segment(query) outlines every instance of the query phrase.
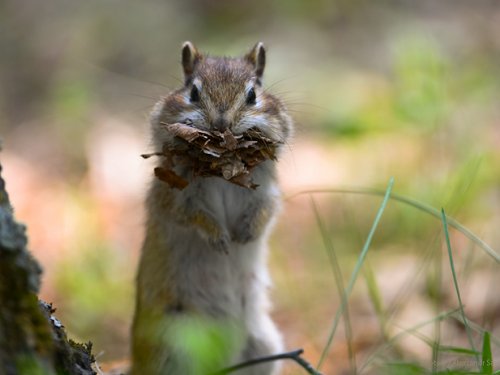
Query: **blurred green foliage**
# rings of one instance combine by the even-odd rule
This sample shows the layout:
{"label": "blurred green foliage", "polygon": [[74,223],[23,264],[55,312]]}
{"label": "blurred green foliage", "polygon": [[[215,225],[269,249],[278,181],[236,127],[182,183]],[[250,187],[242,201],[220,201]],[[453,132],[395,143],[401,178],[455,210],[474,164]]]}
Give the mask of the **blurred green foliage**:
{"label": "blurred green foliage", "polygon": [[240,351],[244,344],[244,335],[236,326],[232,326],[230,322],[224,321],[209,320],[198,317],[191,317],[179,317],[172,328],[168,340],[176,346],[187,358],[196,359],[189,363],[192,367],[191,371],[193,374],[214,373],[224,368],[231,359],[232,355]]}
{"label": "blurred green foliage", "polygon": [[133,311],[133,304],[132,273],[130,269],[130,264],[105,245],[99,246],[95,241],[90,241],[88,248],[77,249],[78,255],[59,262],[55,280],[57,293],[62,296],[57,305],[63,312],[64,323],[72,334],[82,341],[92,337],[97,348],[104,348],[105,352],[108,357],[118,356],[124,349],[120,347],[115,347],[115,343],[120,342],[128,336],[129,321]]}

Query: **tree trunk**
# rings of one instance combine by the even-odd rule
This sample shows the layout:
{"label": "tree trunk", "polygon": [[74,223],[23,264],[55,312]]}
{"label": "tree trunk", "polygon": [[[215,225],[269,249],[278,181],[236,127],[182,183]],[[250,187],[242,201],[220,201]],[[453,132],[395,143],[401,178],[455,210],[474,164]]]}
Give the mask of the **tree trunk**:
{"label": "tree trunk", "polygon": [[13,212],[1,173],[0,164],[0,375],[50,375],[54,374],[81,375],[96,375],[90,364],[94,361],[91,351],[91,343],[85,344],[77,344],[67,338],[64,328],[58,320],[52,316],[53,310],[51,305],[38,300],[37,294],[40,286],[40,276],[42,271],[38,263],[31,255],[27,249],[27,238],[25,232],[25,226],[14,221]]}

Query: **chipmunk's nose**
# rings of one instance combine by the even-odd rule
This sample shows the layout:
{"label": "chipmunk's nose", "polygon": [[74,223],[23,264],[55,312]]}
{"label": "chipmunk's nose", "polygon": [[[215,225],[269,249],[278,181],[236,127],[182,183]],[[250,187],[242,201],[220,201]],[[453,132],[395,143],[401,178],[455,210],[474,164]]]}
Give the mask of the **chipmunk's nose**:
{"label": "chipmunk's nose", "polygon": [[222,115],[221,115],[212,123],[213,128],[219,131],[223,132],[230,127],[230,122]]}

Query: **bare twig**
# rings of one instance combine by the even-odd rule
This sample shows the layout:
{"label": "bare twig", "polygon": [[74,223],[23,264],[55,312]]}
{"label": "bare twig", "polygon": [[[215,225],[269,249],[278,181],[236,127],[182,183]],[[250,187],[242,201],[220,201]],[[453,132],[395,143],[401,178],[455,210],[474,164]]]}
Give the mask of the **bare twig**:
{"label": "bare twig", "polygon": [[248,367],[267,362],[285,359],[289,359],[293,360],[303,368],[307,371],[308,374],[315,375],[323,375],[315,370],[311,364],[300,356],[305,351],[302,349],[298,349],[293,351],[292,351],[275,355],[267,356],[253,359],[224,369],[214,373],[208,375],[223,375],[231,373],[246,367]]}

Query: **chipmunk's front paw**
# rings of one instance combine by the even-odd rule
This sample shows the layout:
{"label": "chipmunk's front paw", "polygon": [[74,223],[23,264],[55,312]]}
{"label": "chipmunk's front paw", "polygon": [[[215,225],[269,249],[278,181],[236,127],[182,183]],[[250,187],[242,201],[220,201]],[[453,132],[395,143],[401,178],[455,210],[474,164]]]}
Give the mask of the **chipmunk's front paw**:
{"label": "chipmunk's front paw", "polygon": [[232,240],[235,242],[244,244],[253,241],[257,237],[255,232],[250,225],[243,225],[233,230],[232,235]]}
{"label": "chipmunk's front paw", "polygon": [[270,219],[271,215],[271,211],[267,207],[258,206],[248,210],[235,222],[238,224],[230,229],[231,233],[231,239],[235,242],[244,244],[256,240],[261,235]]}
{"label": "chipmunk's front paw", "polygon": [[208,240],[210,247],[211,247],[217,251],[220,252],[228,253],[229,246],[230,240],[229,235],[225,234],[215,237],[210,237]]}

